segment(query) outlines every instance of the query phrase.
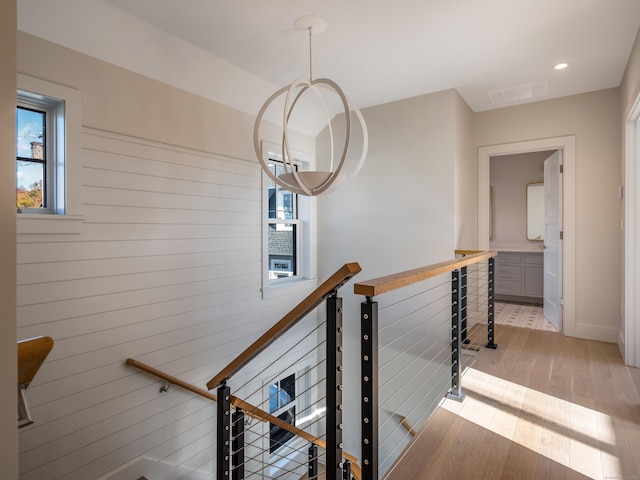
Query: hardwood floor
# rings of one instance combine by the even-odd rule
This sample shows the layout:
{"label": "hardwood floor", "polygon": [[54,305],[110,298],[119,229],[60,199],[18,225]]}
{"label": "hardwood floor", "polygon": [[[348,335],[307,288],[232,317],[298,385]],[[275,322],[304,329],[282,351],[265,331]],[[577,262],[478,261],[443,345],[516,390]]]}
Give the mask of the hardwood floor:
{"label": "hardwood floor", "polygon": [[553,332],[504,326],[497,329],[497,350],[483,349],[464,375],[462,384],[466,397],[462,403],[447,399],[420,432],[404,456],[386,476],[386,480],[574,480],[578,479],[619,480],[640,480],[640,370],[624,366],[616,344],[575,339]]}

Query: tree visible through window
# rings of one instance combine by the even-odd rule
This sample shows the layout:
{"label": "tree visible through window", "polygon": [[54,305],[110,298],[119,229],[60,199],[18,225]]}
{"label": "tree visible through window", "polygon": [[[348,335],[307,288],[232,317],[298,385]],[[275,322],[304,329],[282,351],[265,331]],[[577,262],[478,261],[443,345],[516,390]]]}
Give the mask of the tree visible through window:
{"label": "tree visible through window", "polygon": [[48,155],[47,134],[48,110],[18,106],[16,112],[16,203],[18,208],[48,208]]}

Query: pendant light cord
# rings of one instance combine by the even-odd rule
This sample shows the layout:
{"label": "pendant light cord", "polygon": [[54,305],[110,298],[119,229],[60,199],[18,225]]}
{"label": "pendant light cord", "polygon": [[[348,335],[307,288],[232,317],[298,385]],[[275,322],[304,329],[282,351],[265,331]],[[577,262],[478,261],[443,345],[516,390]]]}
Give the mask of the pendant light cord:
{"label": "pendant light cord", "polygon": [[311,82],[313,78],[312,73],[312,27],[308,27],[309,35],[309,79]]}

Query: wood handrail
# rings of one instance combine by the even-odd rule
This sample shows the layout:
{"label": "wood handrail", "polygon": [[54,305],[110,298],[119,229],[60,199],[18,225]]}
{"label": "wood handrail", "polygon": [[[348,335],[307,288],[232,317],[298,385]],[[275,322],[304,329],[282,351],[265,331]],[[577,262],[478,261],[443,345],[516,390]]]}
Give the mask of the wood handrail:
{"label": "wood handrail", "polygon": [[[178,378],[170,375],[164,372],[132,358],[127,358],[126,364],[133,366],[153,375],[165,380],[171,384],[177,385],[185,389],[217,403],[217,396],[206,390],[201,389]],[[264,421],[260,416],[247,413],[250,416],[259,420]],[[244,408],[238,405],[237,405],[232,400],[232,405]]]}
{"label": "wood handrail", "polygon": [[359,264],[354,262],[344,265],[311,293],[265,333],[210,380],[206,385],[209,390],[215,388],[228,379],[259,354],[277,339],[291,328],[307,314],[317,307],[326,297],[339,288],[351,278],[361,271]]}
{"label": "wood handrail", "polygon": [[[354,293],[357,294],[372,297],[414,284],[419,282],[478,262],[496,256],[499,252],[486,251],[480,252],[459,250],[460,254],[465,254],[464,257],[389,275],[354,284]],[[472,254],[467,254],[462,252],[469,252]]]}
{"label": "wood handrail", "polygon": [[[271,423],[325,449],[327,445],[325,441],[305,431],[290,424],[284,420],[272,415],[261,409],[245,401],[234,396],[231,396],[231,404],[236,408],[242,409],[245,414],[260,421]],[[210,400],[217,402],[217,396],[206,390],[201,389],[180,379],[132,358],[127,358],[126,364],[133,366],[169,382]],[[346,452],[343,452],[343,457],[352,462],[352,467],[357,466],[358,458]],[[361,480],[361,471],[359,476],[353,475],[356,480]]]}
{"label": "wood handrail", "polygon": [[53,347],[54,343],[53,338],[46,336],[42,336],[29,339],[23,340],[17,342],[18,369],[18,386],[22,386],[26,388],[31,382]]}
{"label": "wood handrail", "polygon": [[33,421],[25,392],[52,349],[54,344],[53,338],[46,336],[41,336],[23,340],[17,342],[18,380],[17,379],[18,399],[18,429],[33,424]]}
{"label": "wood handrail", "polygon": [[453,252],[457,255],[461,255],[465,256],[470,255],[481,253],[483,253],[483,251],[479,250],[456,250]]}

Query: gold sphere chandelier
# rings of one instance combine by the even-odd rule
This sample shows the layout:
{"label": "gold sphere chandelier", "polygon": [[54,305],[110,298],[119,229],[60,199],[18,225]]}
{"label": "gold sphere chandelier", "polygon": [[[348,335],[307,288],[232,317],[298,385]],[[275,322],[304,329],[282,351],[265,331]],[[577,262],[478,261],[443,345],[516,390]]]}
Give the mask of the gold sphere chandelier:
{"label": "gold sphere chandelier", "polygon": [[[358,174],[364,164],[368,148],[368,132],[362,113],[344,93],[337,83],[327,78],[312,79],[312,35],[324,32],[327,25],[323,19],[315,16],[304,16],[295,21],[296,29],[309,31],[309,79],[298,78],[289,85],[278,90],[267,100],[258,113],[254,127],[254,149],[263,170],[276,184],[289,191],[306,196],[314,196],[332,191],[338,187],[344,185]],[[306,92],[314,92],[316,100],[321,106],[326,118],[331,154],[328,160],[328,169],[321,171],[298,171],[295,166],[289,139],[289,122],[295,107]],[[284,173],[277,176],[271,171],[265,159],[260,133],[264,114],[274,101],[285,94],[282,122],[282,136],[281,151]],[[344,116],[344,144],[340,154],[340,159],[336,162],[334,148],[335,144],[334,127],[324,94],[331,93],[337,96]],[[352,140],[352,113],[360,126],[362,135],[361,153],[358,160],[348,155]]]}

